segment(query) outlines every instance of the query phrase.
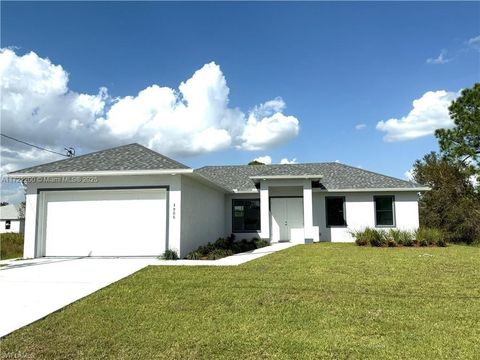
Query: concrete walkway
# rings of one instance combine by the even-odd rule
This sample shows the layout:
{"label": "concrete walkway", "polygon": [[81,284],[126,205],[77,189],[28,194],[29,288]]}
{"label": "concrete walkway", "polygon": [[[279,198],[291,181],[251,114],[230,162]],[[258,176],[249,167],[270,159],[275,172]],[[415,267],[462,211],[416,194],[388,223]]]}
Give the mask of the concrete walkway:
{"label": "concrete walkway", "polygon": [[281,243],[217,260],[159,260],[155,258],[43,258],[27,260],[4,260],[0,262],[0,334],[0,338],[8,334],[101,289],[149,265],[162,266],[236,266],[293,246],[291,243]]}

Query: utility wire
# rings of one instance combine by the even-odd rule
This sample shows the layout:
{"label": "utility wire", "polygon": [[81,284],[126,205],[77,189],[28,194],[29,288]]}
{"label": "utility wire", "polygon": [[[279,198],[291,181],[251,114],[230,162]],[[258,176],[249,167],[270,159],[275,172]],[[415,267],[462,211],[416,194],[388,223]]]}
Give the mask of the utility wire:
{"label": "utility wire", "polygon": [[68,155],[64,154],[48,149],[32,144],[18,139],[12,137],[2,133],[0,133],[0,135],[4,137],[18,142],[35,148],[52,153],[62,156],[67,157],[71,157]]}

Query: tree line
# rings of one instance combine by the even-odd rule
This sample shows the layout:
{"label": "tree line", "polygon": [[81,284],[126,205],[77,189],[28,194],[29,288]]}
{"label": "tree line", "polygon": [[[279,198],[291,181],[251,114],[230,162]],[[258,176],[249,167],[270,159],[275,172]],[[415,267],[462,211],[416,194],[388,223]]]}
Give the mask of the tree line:
{"label": "tree line", "polygon": [[429,186],[431,190],[422,194],[419,202],[420,220],[421,226],[441,229],[448,241],[452,242],[472,244],[480,244],[480,83],[476,83],[472,88],[464,89],[461,94],[449,107],[449,114],[455,125],[452,129],[437,129],[435,134],[439,144],[439,151],[426,154],[423,158],[416,161],[413,168],[413,177],[416,182]]}

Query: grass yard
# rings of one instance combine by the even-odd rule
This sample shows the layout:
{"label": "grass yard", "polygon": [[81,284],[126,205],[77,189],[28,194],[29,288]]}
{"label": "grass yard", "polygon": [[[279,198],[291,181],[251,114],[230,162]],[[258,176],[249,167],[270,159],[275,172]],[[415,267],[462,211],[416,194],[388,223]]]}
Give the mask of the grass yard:
{"label": "grass yard", "polygon": [[223,359],[291,358],[331,359],[480,359],[480,247],[452,246],[445,248],[381,248],[359,247],[352,244],[317,244],[298,246],[237,267],[149,267],[99,292],[6,337],[0,344],[3,357],[19,354],[25,358],[40,359],[112,358]]}
{"label": "grass yard", "polygon": [[0,236],[0,260],[21,257],[23,256],[24,233],[2,233]]}

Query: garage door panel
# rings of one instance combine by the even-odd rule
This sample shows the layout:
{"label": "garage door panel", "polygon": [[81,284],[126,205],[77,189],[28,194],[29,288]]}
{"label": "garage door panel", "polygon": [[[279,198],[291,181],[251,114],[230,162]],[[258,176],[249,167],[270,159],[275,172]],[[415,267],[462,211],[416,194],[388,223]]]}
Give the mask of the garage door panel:
{"label": "garage door panel", "polygon": [[159,255],[165,250],[166,228],[166,189],[151,189],[147,190],[109,190],[52,192],[46,195],[45,256],[132,256]]}

